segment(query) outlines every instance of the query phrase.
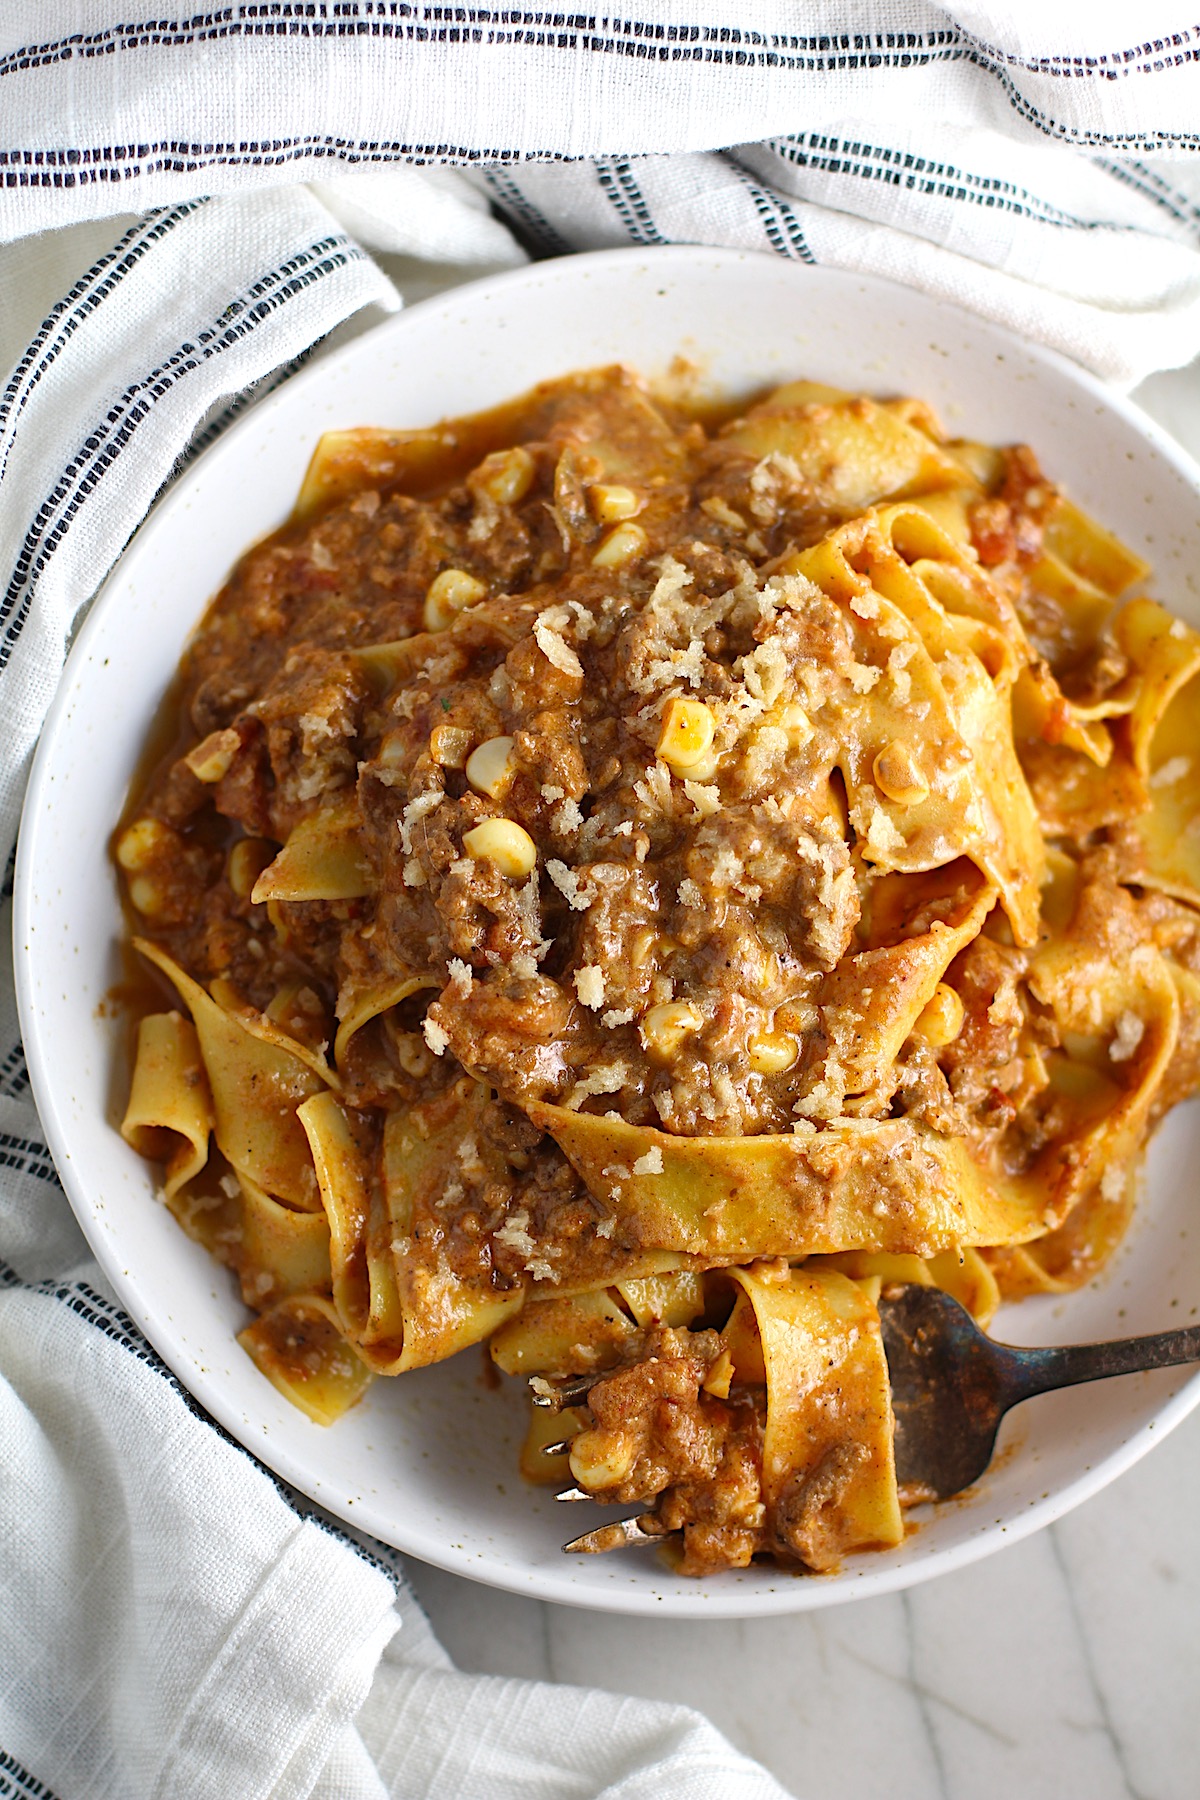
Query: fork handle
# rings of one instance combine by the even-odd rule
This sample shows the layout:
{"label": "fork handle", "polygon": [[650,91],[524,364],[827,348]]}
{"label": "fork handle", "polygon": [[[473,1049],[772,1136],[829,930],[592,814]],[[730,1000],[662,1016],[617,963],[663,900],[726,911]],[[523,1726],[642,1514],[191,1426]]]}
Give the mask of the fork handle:
{"label": "fork handle", "polygon": [[1012,1359],[1009,1372],[1015,1392],[1014,1401],[1045,1392],[1097,1379],[1200,1361],[1200,1325],[1193,1325],[1151,1336],[1088,1344],[1028,1349],[1006,1346]]}

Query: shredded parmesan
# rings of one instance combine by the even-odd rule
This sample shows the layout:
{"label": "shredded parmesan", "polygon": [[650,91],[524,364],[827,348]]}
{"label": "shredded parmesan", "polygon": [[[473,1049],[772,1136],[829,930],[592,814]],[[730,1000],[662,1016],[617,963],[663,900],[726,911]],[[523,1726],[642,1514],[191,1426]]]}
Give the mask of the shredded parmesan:
{"label": "shredded parmesan", "polygon": [[622,1059],[608,1064],[595,1066],[587,1077],[575,1083],[565,1103],[570,1110],[577,1110],[586,1098],[620,1092],[625,1085],[629,1075],[629,1067]]}
{"label": "shredded parmesan", "polygon": [[1110,1204],[1117,1204],[1123,1199],[1126,1189],[1126,1171],[1119,1164],[1111,1163],[1104,1169],[1100,1183],[1100,1192],[1104,1201]]}
{"label": "shredded parmesan", "polygon": [[449,984],[463,1000],[469,996],[473,983],[473,972],[469,965],[457,958],[451,958],[448,965]]}
{"label": "shredded parmesan", "polygon": [[495,1241],[513,1250],[516,1254],[527,1258],[535,1252],[537,1247],[536,1241],[528,1231],[530,1216],[526,1208],[520,1208],[511,1215],[493,1235]]}
{"label": "shredded parmesan", "polygon": [[449,1037],[445,1030],[434,1020],[427,1015],[423,1023],[423,1035],[429,1048],[436,1056],[441,1057],[449,1045]]}
{"label": "shredded parmesan", "polygon": [[599,1010],[605,1003],[605,984],[603,972],[598,965],[583,965],[575,972],[574,983],[580,1001],[590,1009]]}
{"label": "shredded parmesan", "polygon": [[671,808],[671,776],[665,765],[657,762],[646,768],[644,778],[635,782],[633,790],[636,797],[648,812],[669,812]]}
{"label": "shredded parmesan", "polygon": [[1125,1010],[1117,1019],[1115,1034],[1109,1045],[1109,1055],[1111,1060],[1118,1063],[1128,1061],[1136,1051],[1144,1035],[1145,1029],[1144,1021],[1131,1011]]}
{"label": "shredded parmesan", "polygon": [[552,882],[567,901],[570,908],[576,911],[585,911],[592,903],[592,896],[586,892],[581,878],[576,872],[559,859],[547,860],[546,869]]}
{"label": "shredded parmesan", "polygon": [[715,815],[720,809],[720,791],[718,785],[701,783],[691,780],[685,780],[683,786],[685,794],[695,808],[698,815],[705,817]]}
{"label": "shredded parmesan", "polygon": [[570,623],[570,615],[565,607],[559,606],[547,609],[540,614],[535,622],[533,635],[539,647],[552,665],[565,673],[581,680],[584,672],[577,654],[562,635],[562,628]]}
{"label": "shredded parmesan", "polygon": [[872,690],[881,677],[882,671],[878,668],[871,665],[852,662],[848,665],[847,674],[851,686],[855,692],[864,695]]}
{"label": "shredded parmesan", "polygon": [[663,1154],[660,1146],[656,1145],[632,1163],[632,1173],[636,1175],[658,1175],[664,1172]]}
{"label": "shredded parmesan", "polygon": [[1176,756],[1164,763],[1150,776],[1149,784],[1152,789],[1164,788],[1175,785],[1187,775],[1192,767],[1192,758],[1184,756]]}
{"label": "shredded parmesan", "polygon": [[893,692],[896,702],[902,705],[907,703],[911,697],[911,676],[907,669],[907,665],[915,653],[915,646],[909,642],[896,645],[888,655],[887,671],[892,683]]}
{"label": "shredded parmesan", "polygon": [[903,847],[905,840],[882,807],[876,804],[866,834],[867,843],[877,856],[886,856]]}
{"label": "shredded parmesan", "polygon": [[407,803],[399,823],[401,843],[406,854],[411,855],[414,849],[413,834],[415,827],[440,806],[444,797],[441,789],[433,789],[417,796]]}

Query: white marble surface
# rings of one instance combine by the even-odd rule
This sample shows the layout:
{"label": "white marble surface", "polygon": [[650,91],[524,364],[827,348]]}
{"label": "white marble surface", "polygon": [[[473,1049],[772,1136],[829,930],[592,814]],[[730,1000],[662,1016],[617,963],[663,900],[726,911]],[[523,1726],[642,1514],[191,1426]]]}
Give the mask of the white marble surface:
{"label": "white marble surface", "polygon": [[551,1679],[686,1702],[705,1711],[739,1747],[758,1757],[799,1800],[1153,1800],[1196,1800],[1200,1781],[1200,1422],[1198,1411],[1134,1470],[1056,1525],[967,1569],[896,1595],[788,1618],[721,1624],[642,1620],[588,1613],[500,1594],[432,1569],[412,1567],[415,1584],[447,1649],[464,1669]]}
{"label": "white marble surface", "polygon": [[[1053,1527],[968,1569],[897,1595],[785,1618],[718,1624],[644,1620],[587,1613],[507,1595],[416,1565],[414,1582],[447,1649],[466,1670],[546,1678],[687,1702],[704,1710],[736,1744],[764,1762],[790,1792],[809,1800],[1193,1800],[1200,1793],[1200,1420],[1198,1410],[1131,1472]],[[1200,457],[1200,370],[1199,366],[1184,374],[1155,377],[1137,396]]]}

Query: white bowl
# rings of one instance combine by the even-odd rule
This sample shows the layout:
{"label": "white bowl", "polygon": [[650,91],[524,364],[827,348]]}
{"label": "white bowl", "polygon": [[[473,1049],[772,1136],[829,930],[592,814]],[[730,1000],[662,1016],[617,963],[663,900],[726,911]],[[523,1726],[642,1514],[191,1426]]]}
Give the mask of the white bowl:
{"label": "white bowl", "polygon": [[[853,1558],[836,1578],[801,1578],[766,1565],[697,1583],[673,1577],[644,1552],[563,1559],[558,1547],[583,1521],[522,1481],[515,1465],[525,1409],[519,1391],[487,1392],[477,1351],[438,1368],[373,1385],[363,1405],[326,1431],[283,1402],[233,1340],[245,1316],[231,1281],[155,1202],[151,1171],[113,1129],[126,1077],[122,1027],[102,1001],[120,974],[121,916],[105,843],[187,635],[239,552],[286,519],[318,434],[338,425],[414,426],[496,404],[540,379],[617,359],[657,376],[681,353],[699,365],[708,388],[737,396],[801,374],[844,387],[927,397],[951,429],[994,442],[1027,440],[1070,493],[1154,562],[1157,597],[1199,625],[1200,473],[1143,415],[1065,361],[907,289],[773,259],[704,248],[606,252],[541,264],[425,302],[321,362],[262,402],[177,481],[126,550],[76,642],[38,752],[23,821],[17,872],[16,939],[19,1000],[34,1093],[69,1198],[105,1273],[138,1326],[202,1406],[270,1468],[337,1515],[418,1558],[513,1591],[605,1610],[712,1618],[788,1612],[896,1589],[968,1562],[1051,1521],[1126,1468],[1200,1400],[1200,1380],[1177,1371],[1130,1377],[1033,1401],[1010,1418],[1003,1441],[1013,1446],[966,1499],[921,1514],[921,1527],[896,1553]],[[1192,1106],[1175,1112],[1155,1141],[1136,1225],[1102,1281],[1062,1301],[1033,1301],[1002,1314],[997,1334],[1022,1342],[1076,1341],[1159,1330],[1192,1319],[1200,1302],[1200,1231],[1191,1230],[1200,1115]]]}

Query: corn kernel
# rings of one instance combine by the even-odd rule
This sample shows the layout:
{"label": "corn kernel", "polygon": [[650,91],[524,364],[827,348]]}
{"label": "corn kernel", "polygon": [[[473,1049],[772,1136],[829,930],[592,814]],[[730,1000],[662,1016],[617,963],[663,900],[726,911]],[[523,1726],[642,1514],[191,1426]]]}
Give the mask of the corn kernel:
{"label": "corn kernel", "polygon": [[158,885],[147,875],[136,875],[129,884],[129,895],[131,903],[138,912],[145,917],[154,917],[162,911],[164,904],[164,897]]}
{"label": "corn kernel", "polygon": [[429,745],[431,758],[440,767],[451,769],[461,769],[466,761],[470,747],[472,734],[464,728],[450,725],[439,725],[434,728],[430,735]]}
{"label": "corn kernel", "polygon": [[504,818],[486,819],[464,835],[463,846],[472,859],[490,861],[505,875],[512,878],[522,878],[530,874],[536,865],[537,853],[533,839],[518,823]]}
{"label": "corn kernel", "polygon": [[703,815],[708,816],[719,809],[719,794],[717,804],[711,803],[711,797],[696,795],[694,788],[695,784],[707,785],[713,782],[719,767],[719,758],[712,748],[696,762],[679,771],[685,778],[685,790],[690,790],[693,801]]}
{"label": "corn kernel", "polygon": [[635,969],[645,968],[653,959],[659,940],[659,935],[656,929],[650,926],[644,926],[637,929],[629,943],[628,951],[630,966]]}
{"label": "corn kernel", "polygon": [[116,861],[127,873],[143,870],[168,849],[176,835],[170,828],[155,818],[145,817],[136,821],[122,833],[116,847]]}
{"label": "corn kernel", "polygon": [[785,705],[781,710],[779,718],[779,725],[787,734],[790,747],[801,748],[813,735],[813,726],[805,709],[797,703],[793,702]]}
{"label": "corn kernel", "polygon": [[276,854],[276,846],[261,838],[248,837],[238,840],[230,850],[227,873],[230,887],[238,898],[244,899],[249,897],[260,876],[273,860]]}
{"label": "corn kernel", "polygon": [[508,449],[495,452],[486,457],[468,479],[469,485],[484,494],[498,505],[514,505],[524,498],[531,488],[535,473],[535,462],[529,451],[519,445]]}
{"label": "corn kernel", "polygon": [[757,1035],[749,1041],[749,1063],[755,1071],[762,1074],[774,1074],[781,1073],[793,1067],[798,1058],[799,1048],[797,1041],[786,1033],[770,1032]]}
{"label": "corn kernel", "polygon": [[912,751],[901,739],[890,741],[876,756],[873,763],[873,776],[876,785],[885,796],[898,804],[906,806],[917,804],[927,798],[930,791],[929,785]]}
{"label": "corn kernel", "polygon": [[651,1007],[642,1018],[639,1028],[642,1043],[647,1052],[658,1057],[669,1058],[678,1050],[685,1038],[695,1033],[703,1022],[696,1009],[686,1002],[667,1002]]}
{"label": "corn kernel", "polygon": [[630,487],[619,485],[595,485],[590,488],[588,496],[595,517],[602,523],[614,523],[632,518],[641,510],[642,500]]}
{"label": "corn kernel", "polygon": [[[630,1475],[636,1455],[636,1442],[632,1433],[613,1442],[610,1433],[584,1431],[574,1439],[570,1453],[571,1474],[581,1486],[592,1491],[618,1486]],[[606,1454],[599,1449],[602,1444],[606,1446]]]}
{"label": "corn kernel", "polygon": [[618,525],[604,537],[591,559],[594,567],[615,570],[624,568],[643,555],[647,547],[647,539],[644,530],[634,522],[626,522]]}
{"label": "corn kernel", "polygon": [[239,734],[230,727],[211,733],[190,751],[184,758],[186,765],[199,780],[206,784],[215,784],[225,776],[240,745]]}
{"label": "corn kernel", "polygon": [[466,762],[467,779],[476,790],[496,799],[511,778],[514,767],[514,738],[506,735],[489,739],[478,745],[469,755]]}
{"label": "corn kernel", "polygon": [[715,724],[711,711],[703,701],[674,698],[669,703],[665,712],[656,751],[657,756],[676,772],[686,772],[690,777],[696,768],[704,762],[713,744]]}
{"label": "corn kernel", "polygon": [[941,1048],[955,1040],[960,1034],[965,1016],[963,1003],[957,992],[946,983],[939,983],[932,997],[916,1021],[913,1033],[934,1048]]}
{"label": "corn kernel", "polygon": [[458,613],[482,599],[487,591],[485,584],[465,571],[458,569],[446,569],[437,575],[428,588],[424,605],[424,623],[427,630],[438,631],[446,629]]}

